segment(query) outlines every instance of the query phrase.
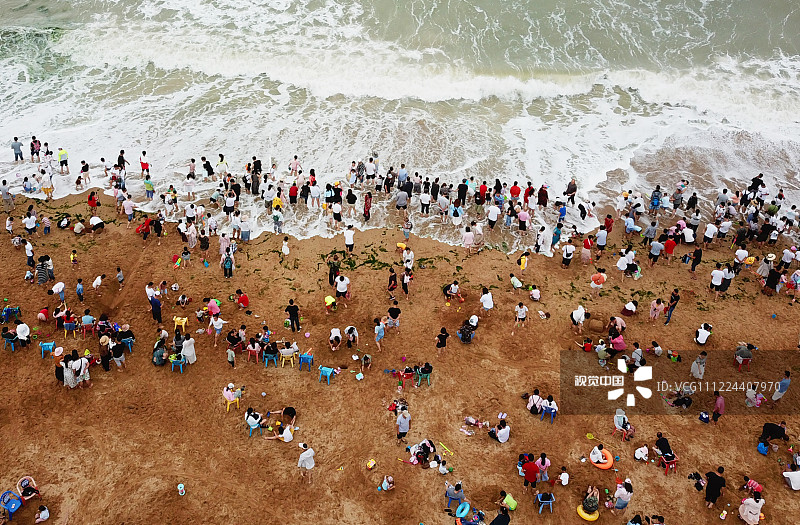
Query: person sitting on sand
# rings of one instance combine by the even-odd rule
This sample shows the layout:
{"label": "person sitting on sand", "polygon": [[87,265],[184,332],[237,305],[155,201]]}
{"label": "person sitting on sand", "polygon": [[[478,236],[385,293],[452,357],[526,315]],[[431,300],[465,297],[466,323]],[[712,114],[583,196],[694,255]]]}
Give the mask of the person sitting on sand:
{"label": "person sitting on sand", "polygon": [[166,347],[165,341],[163,339],[159,339],[156,344],[153,351],[153,356],[152,361],[155,366],[163,366],[166,364],[168,357],[168,351]]}
{"label": "person sitting on sand", "polygon": [[269,440],[279,440],[287,443],[292,441],[293,437],[294,427],[290,425],[279,425],[278,429],[273,430],[273,436],[264,436],[264,439]]}
{"label": "person sitting on sand", "polygon": [[649,453],[649,449],[646,443],[642,443],[641,446],[634,451],[634,456],[635,460],[639,461],[648,462]]}
{"label": "person sitting on sand", "polygon": [[290,406],[287,406],[280,410],[268,412],[268,417],[271,415],[281,415],[288,418],[292,419],[286,424],[293,427],[295,424],[297,414],[295,408]]}
{"label": "person sitting on sand", "polygon": [[605,457],[602,452],[604,444],[600,443],[591,450],[590,455],[590,462],[597,464],[604,464],[608,462],[608,461]]}
{"label": "person sitting on sand", "polygon": [[461,302],[465,302],[459,290],[459,284],[457,280],[455,280],[450,284],[446,285],[443,289],[443,293],[446,301],[450,302],[449,301],[457,298]]}
{"label": "person sitting on sand", "polygon": [[582,502],[582,507],[585,513],[589,514],[593,514],[598,510],[599,506],[599,488],[589,485],[587,489],[586,493]]}
{"label": "person sitting on sand", "polygon": [[510,426],[508,426],[505,419],[502,419],[495,427],[488,432],[489,437],[501,443],[504,443],[508,441],[510,434]]}
{"label": "person sitting on sand", "polygon": [[528,402],[526,408],[534,415],[538,415],[541,413],[544,400],[540,395],[539,389],[534,389],[533,393],[528,398]]}
{"label": "person sitting on sand", "polygon": [[381,484],[381,490],[385,492],[389,491],[394,490],[395,486],[395,484],[394,480],[392,476],[386,475],[388,476],[384,476],[384,478]]}
{"label": "person sitting on sand", "polygon": [[458,336],[463,343],[470,343],[474,337],[474,333],[477,327],[478,321],[477,316],[473,315],[472,317],[464,321],[461,327],[457,332]]}
{"label": "person sitting on sand", "polygon": [[700,345],[705,345],[712,334],[712,325],[708,323],[703,323],[700,328],[696,331],[694,339],[695,342]]}

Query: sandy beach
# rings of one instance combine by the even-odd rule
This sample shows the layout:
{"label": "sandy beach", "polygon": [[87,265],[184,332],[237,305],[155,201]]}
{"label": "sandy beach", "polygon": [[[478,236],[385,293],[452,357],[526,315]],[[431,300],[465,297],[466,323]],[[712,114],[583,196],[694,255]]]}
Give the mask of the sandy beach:
{"label": "sandy beach", "polygon": [[[743,493],[736,490],[745,474],[765,485],[767,522],[779,523],[794,512],[796,497],[783,483],[777,458],[787,461],[786,446],[764,458],[755,449],[762,424],[785,420],[796,447],[800,419],[796,411],[796,388],[791,388],[778,409],[744,408],[744,392],[725,392],[729,412],[716,427],[699,422],[697,413],[714,405],[711,392],[696,392],[693,406],[683,413],[665,406],[659,394],[627,412],[638,433],[630,443],[611,436],[613,410],[601,390],[575,400],[562,398],[561,362],[587,374],[600,372],[596,357],[578,349],[567,316],[580,302],[600,320],[617,313],[632,296],[646,303],[679,287],[683,297],[669,326],[647,323],[647,309],[629,321],[625,340],[680,351],[682,363],[648,356],[655,380],[685,380],[700,349],[691,339],[700,322],[713,323],[706,381],[778,380],[786,368],[798,373],[796,312],[785,296],[762,297],[755,278],[744,273],[734,281],[728,296],[716,303],[706,290],[713,263],[732,259],[727,246],[707,251],[695,282],[679,261],[645,270],[641,280],[621,279],[612,255],[602,262],[610,277],[600,298],[590,298],[589,278],[595,266],[582,266],[578,257],[567,271],[560,268],[559,258],[533,257],[522,281],[543,291],[540,305],[512,292],[508,277],[518,255],[490,249],[467,258],[464,250],[411,235],[417,262],[408,302],[400,293],[401,333],[388,328],[382,352],[375,351],[372,319],[386,314],[388,267],[403,268],[394,246],[404,238],[399,230],[379,229],[356,233],[354,255],[344,263],[342,273],[351,279],[352,299],[328,316],[322,299],[330,293],[324,257],[345,247],[343,238],[290,240],[290,256],[280,264],[281,236],[264,235],[240,247],[232,281],[224,280],[216,255],[205,269],[196,253],[189,268],[173,269],[172,256],[184,247],[171,222],[162,245],[143,248],[141,240],[104,197],[100,213],[108,226],[92,239],[54,228],[50,235],[32,239],[36,255],[48,254],[54,259],[56,280],[65,282],[68,306],[130,324],[137,338],[125,373],[92,368],[93,388],[71,391],[55,381],[53,358],[41,359],[38,347],[4,351],[0,373],[7,392],[0,417],[7,465],[1,480],[10,489],[23,474],[34,476],[56,523],[224,523],[278,519],[285,523],[453,523],[445,513],[444,481],[463,481],[468,500],[493,518],[500,489],[511,493],[520,503],[511,522],[579,523],[575,513],[587,484],[613,489],[615,476],[631,479],[636,491],[624,519],[640,513],[665,515],[667,523],[710,522],[724,509],[733,514]],[[172,315],[189,316],[189,332],[202,328],[192,313],[204,296],[222,301],[222,316],[233,328],[245,323],[250,335],[265,321],[278,339],[296,340],[303,352],[313,347],[313,371],[248,362],[242,354],[233,370],[226,361],[224,345],[214,349],[212,336],[196,334],[197,362],[180,372],[151,365],[156,326],[148,311],[144,285],[164,279],[181,287],[163,306],[164,327],[172,330]],[[409,456],[395,441],[394,415],[386,408],[397,397],[397,380],[383,370],[429,361],[434,367],[430,385],[403,391],[412,417],[410,445],[426,438],[451,450],[446,463],[455,470],[447,476],[399,461]],[[54,331],[54,323],[37,323],[35,313],[45,305],[57,306],[45,287],[24,282],[25,252],[7,246],[4,305],[19,306],[40,341],[54,341],[66,350],[98,350],[97,338],[77,339]],[[540,485],[556,495],[555,514],[538,517],[532,494],[524,495],[516,466],[518,454],[545,452],[552,462],[551,478],[565,465],[571,477],[568,487]],[[298,409],[296,441],[289,444],[249,436],[243,418],[247,406],[263,413],[288,405]],[[373,367],[357,382],[350,350],[329,351],[327,340],[331,328],[353,324],[361,335],[359,350],[372,354]],[[665,432],[680,460],[675,474],[633,460],[633,450],[643,443],[653,444],[657,431]],[[729,488],[714,510],[706,510],[687,475],[716,469],[725,465]],[[461,344],[454,334],[463,321],[481,308],[478,299],[482,286],[490,287],[496,305],[490,317],[482,319],[472,345]],[[496,423],[502,411],[512,429],[509,442],[500,445],[481,432],[469,437],[459,430],[466,415]],[[555,397],[563,409],[552,425],[528,413],[521,395],[536,388]],[[581,462],[595,444],[585,434],[592,433],[620,458],[617,474]],[[35,202],[40,214],[89,214],[84,195],[49,203]],[[317,451],[313,485],[301,484],[296,465],[301,440]],[[760,347],[750,372],[738,373],[732,359],[733,348],[743,339]],[[283,328],[284,308],[290,298],[299,305],[307,338]],[[228,382],[247,386],[240,408],[226,412],[221,392]],[[466,302],[445,305],[440,289],[455,278],[460,281]],[[227,299],[239,287],[250,296],[252,315],[247,315]],[[514,328],[514,306],[520,300],[532,310],[525,329]],[[318,381],[318,366],[344,367],[329,385]],[[444,353],[437,355],[433,338],[445,326],[452,336]],[[389,494],[375,490],[385,475],[393,475],[398,488]],[[99,298],[87,286],[100,272],[108,275]],[[78,276],[87,284],[85,305],[77,304],[74,289]],[[186,311],[174,305],[179,292],[195,299]],[[623,241],[615,227],[607,249],[613,254]],[[31,521],[36,505],[28,505],[13,517]],[[125,288],[119,292],[114,276],[117,265],[125,272]],[[602,508],[599,523],[622,523]],[[68,254],[76,249],[80,267],[71,269]],[[16,215],[29,203],[18,197]],[[549,320],[539,319],[537,309],[552,314]],[[212,237],[210,253],[217,254],[218,240]],[[370,458],[378,463],[372,471],[365,469]],[[185,484],[186,496],[178,496],[179,483]]]}

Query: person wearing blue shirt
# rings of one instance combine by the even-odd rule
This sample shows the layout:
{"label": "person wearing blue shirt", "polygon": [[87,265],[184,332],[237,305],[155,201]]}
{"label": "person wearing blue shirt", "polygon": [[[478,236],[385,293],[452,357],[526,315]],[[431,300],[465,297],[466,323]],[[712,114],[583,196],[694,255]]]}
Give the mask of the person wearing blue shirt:
{"label": "person wearing blue shirt", "polygon": [[82,283],[82,279],[78,279],[77,285],[76,288],[76,293],[80,302],[83,303],[84,297],[84,287]]}
{"label": "person wearing blue shirt", "polygon": [[774,408],[775,406],[785,394],[789,387],[791,382],[790,377],[790,371],[786,370],[784,373],[784,378],[778,382],[777,389],[772,395],[771,408]]}
{"label": "person wearing blue shirt", "polygon": [[398,187],[401,187],[403,183],[405,183],[408,178],[408,172],[405,167],[405,164],[401,164],[401,167],[397,175]]}

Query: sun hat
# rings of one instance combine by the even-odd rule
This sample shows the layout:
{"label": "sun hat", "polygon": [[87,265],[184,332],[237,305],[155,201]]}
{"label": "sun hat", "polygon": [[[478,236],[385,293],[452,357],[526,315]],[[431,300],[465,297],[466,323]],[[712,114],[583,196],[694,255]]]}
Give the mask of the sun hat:
{"label": "sun hat", "polygon": [[129,324],[123,324],[121,327],[122,330],[125,331],[129,330],[130,328]]}
{"label": "sun hat", "polygon": [[774,261],[776,257],[776,255],[774,254],[768,254],[765,260],[770,261]]}
{"label": "sun hat", "polygon": [[54,356],[57,357],[61,356],[63,353],[63,347],[57,347],[54,352]]}
{"label": "sun hat", "polygon": [[109,342],[109,337],[104,335],[104,336],[101,337],[100,341],[99,341],[101,345],[107,345]]}
{"label": "sun hat", "polygon": [[234,389],[234,385],[233,383],[229,383],[228,385],[228,389],[230,390]]}

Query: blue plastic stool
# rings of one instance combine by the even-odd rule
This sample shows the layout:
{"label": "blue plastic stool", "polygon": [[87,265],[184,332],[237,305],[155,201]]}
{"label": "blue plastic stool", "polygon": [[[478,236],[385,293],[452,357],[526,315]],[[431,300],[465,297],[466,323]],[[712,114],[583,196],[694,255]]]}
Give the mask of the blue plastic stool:
{"label": "blue plastic stool", "polygon": [[8,339],[4,339],[4,350],[10,343],[11,347],[11,351],[14,352],[15,350],[15,344],[18,342],[18,338],[15,338],[10,340]]}
{"label": "blue plastic stool", "polygon": [[12,521],[13,514],[23,506],[23,502],[19,496],[11,491],[5,491],[0,497],[0,506],[7,511],[9,517],[9,521]]}
{"label": "blue plastic stool", "polygon": [[556,411],[551,409],[547,407],[543,407],[542,413],[541,414],[540,421],[542,421],[545,415],[545,414],[549,413],[551,416],[551,424],[553,424],[553,421],[556,414]]}
{"label": "blue plastic stool", "polygon": [[320,373],[319,380],[320,383],[323,376],[326,377],[328,385],[330,384],[330,380],[332,373],[333,375],[334,369],[332,368],[319,366]]}
{"label": "blue plastic stool", "polygon": [[182,375],[183,371],[183,366],[186,362],[185,358],[183,357],[179,360],[171,360],[171,369],[173,372],[176,365],[179,366],[180,372]]}
{"label": "blue plastic stool", "polygon": [[269,354],[264,353],[263,356],[263,360],[265,364],[265,367],[268,368],[268,365],[270,361],[274,361],[275,368],[278,368],[278,354],[269,355]]}
{"label": "blue plastic stool", "polygon": [[253,430],[258,429],[261,435],[263,435],[263,429],[260,425],[260,424],[254,427],[249,425],[249,423],[248,422],[249,432],[249,437],[252,437],[252,434]]}
{"label": "blue plastic stool", "polygon": [[555,501],[555,496],[551,494],[552,499],[548,501],[544,501],[541,499],[542,495],[543,494],[538,494],[537,497],[537,501],[540,505],[539,509],[539,513],[540,515],[542,511],[545,506],[548,506],[551,513],[552,515],[553,509],[553,504]]}
{"label": "blue plastic stool", "polygon": [[299,364],[300,364],[299,368],[302,372],[302,367],[304,363],[308,364],[308,370],[310,371],[314,361],[313,356],[314,355],[308,354],[300,354],[299,357]]}
{"label": "blue plastic stool", "polygon": [[450,508],[452,501],[456,501],[459,503],[459,507],[462,501],[462,499],[460,498],[450,498],[445,492],[445,496],[448,500],[447,505],[448,508]]}
{"label": "blue plastic stool", "polygon": [[127,346],[129,350],[129,353],[132,353],[132,345],[135,340],[132,338],[121,339],[121,343]]}
{"label": "blue plastic stool", "polygon": [[41,349],[41,356],[43,360],[45,352],[49,352],[51,357],[54,357],[53,353],[54,351],[55,346],[55,342],[45,343],[40,341],[39,345]]}

